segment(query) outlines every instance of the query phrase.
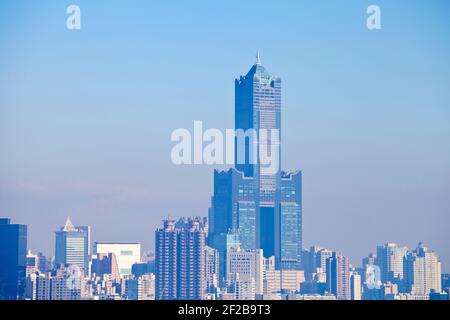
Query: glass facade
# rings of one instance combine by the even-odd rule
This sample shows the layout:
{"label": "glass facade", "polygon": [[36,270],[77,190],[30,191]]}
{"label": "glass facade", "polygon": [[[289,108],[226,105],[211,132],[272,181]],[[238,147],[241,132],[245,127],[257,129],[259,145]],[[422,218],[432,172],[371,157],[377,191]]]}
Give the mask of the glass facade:
{"label": "glass facade", "polygon": [[86,226],[74,227],[69,218],[66,222],[65,226],[56,232],[55,247],[55,263],[58,265],[64,265],[66,266],[75,265],[83,269],[86,274],[89,269],[90,243],[90,227]]}
{"label": "glass facade", "polygon": [[25,225],[11,224],[9,219],[2,219],[0,221],[0,300],[20,300],[25,299],[26,271],[27,237],[27,226]]}
{"label": "glass facade", "polygon": [[[235,168],[220,172],[216,170],[214,174],[214,193],[209,214],[210,227],[209,234],[210,245],[220,251],[219,247],[214,246],[216,239],[222,237],[231,230],[237,234],[242,249],[262,249],[265,257],[275,256],[276,265],[278,269],[296,270],[301,268],[302,230],[301,173],[285,173],[280,170],[281,156],[281,79],[270,75],[262,65],[258,55],[257,60],[246,75],[235,80],[235,127],[236,131],[235,146]],[[260,155],[266,154],[270,150],[271,159],[276,161],[276,170],[271,170],[270,165],[261,161]],[[266,139],[261,135],[265,131]]]}
{"label": "glass facade", "polygon": [[283,270],[297,270],[301,269],[302,245],[302,216],[301,171],[294,173],[281,172],[281,192],[279,222],[276,230],[279,230],[279,234],[276,237],[276,262]]}

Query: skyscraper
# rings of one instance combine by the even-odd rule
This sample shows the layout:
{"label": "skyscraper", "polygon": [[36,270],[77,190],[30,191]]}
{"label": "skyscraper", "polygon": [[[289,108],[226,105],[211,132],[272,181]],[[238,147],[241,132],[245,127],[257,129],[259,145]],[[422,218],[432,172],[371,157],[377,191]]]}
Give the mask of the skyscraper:
{"label": "skyscraper", "polygon": [[417,249],[407,253],[404,264],[404,278],[405,288],[407,292],[410,292],[415,295],[428,295],[433,290],[436,292],[441,292],[441,264],[436,253],[426,247],[421,243],[419,243]]}
{"label": "skyscraper", "polygon": [[[245,142],[245,162],[239,160],[239,152],[238,143],[236,143],[235,161],[237,170],[242,171],[246,177],[253,177],[257,204],[256,213],[256,239],[266,258],[275,254],[276,221],[279,210],[279,198],[281,153],[279,148],[281,123],[281,79],[269,74],[262,64],[258,52],[255,63],[246,75],[235,80],[235,129],[244,131],[253,130],[257,137],[249,136]],[[278,131],[278,141],[273,141],[278,146],[275,158],[278,164],[278,170],[274,173],[269,173],[266,167],[261,163],[260,154],[261,148],[269,149],[268,144],[272,143],[273,137],[264,142],[260,134],[260,129],[267,130],[274,129]]]}
{"label": "skyscraper", "polygon": [[338,252],[333,252],[332,256],[327,259],[326,276],[327,274],[327,288],[328,292],[334,294],[338,300],[348,300],[351,298],[350,291],[350,283],[349,264],[349,259]]}
{"label": "skyscraper", "polygon": [[198,219],[192,219],[185,223],[182,221],[176,224],[174,220],[169,219],[164,221],[164,227],[156,230],[156,240],[155,244],[156,260],[156,288],[155,286],[156,299],[162,300],[169,299],[194,299],[199,300],[204,298],[205,290],[205,257],[204,253],[205,247],[206,234]]}
{"label": "skyscraper", "polygon": [[380,268],[381,276],[381,281],[384,283],[390,282],[398,284],[403,278],[403,262],[407,252],[409,248],[405,247],[400,247],[394,243],[388,243],[384,245],[377,247],[377,256],[376,260],[377,264]]}
{"label": "skyscraper", "polygon": [[155,295],[155,299],[160,300],[172,300],[177,299],[177,257],[178,259],[177,250],[177,232],[175,229],[175,220],[168,219],[163,222],[163,228],[155,230],[155,266],[156,276]]}
{"label": "skyscraper", "polygon": [[24,299],[25,297],[27,253],[27,225],[11,224],[10,219],[0,218],[0,300],[11,300]]}
{"label": "skyscraper", "polygon": [[[258,53],[256,61],[247,74],[235,80],[235,168],[222,172],[214,171],[214,191],[210,213],[210,245],[214,246],[215,238],[227,233],[231,230],[236,230],[242,249],[262,249],[265,257],[275,256],[277,269],[290,269],[297,270],[301,268],[302,232],[301,172],[289,173],[280,171],[281,157],[280,145],[281,137],[281,79],[269,74],[262,64]],[[262,155],[270,149],[271,158],[276,162],[275,171],[262,159]]]}
{"label": "skyscraper", "polygon": [[83,269],[85,274],[88,274],[89,270],[90,244],[90,226],[74,226],[69,217],[66,221],[65,226],[56,232],[55,253],[55,263],[58,265],[63,265],[67,266],[71,265],[75,265]]}
{"label": "skyscraper", "polygon": [[200,222],[196,220],[189,221],[189,225],[179,230],[178,237],[178,249],[177,270],[178,274],[177,289],[177,298],[183,300],[190,299],[199,300],[204,299],[205,291],[205,269],[204,255],[206,235],[205,231],[200,226]]}

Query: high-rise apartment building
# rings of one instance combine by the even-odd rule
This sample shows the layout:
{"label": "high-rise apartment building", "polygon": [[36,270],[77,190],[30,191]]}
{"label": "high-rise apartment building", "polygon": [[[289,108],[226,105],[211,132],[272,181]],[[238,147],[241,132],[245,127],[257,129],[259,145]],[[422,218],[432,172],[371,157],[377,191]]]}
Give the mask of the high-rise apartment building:
{"label": "high-rise apartment building", "polygon": [[194,299],[199,300],[204,298],[205,292],[205,249],[206,233],[197,219],[193,219],[189,220],[188,224],[178,224],[178,229],[174,220],[169,219],[164,221],[163,228],[156,230],[155,237],[155,248],[156,256],[155,260],[156,274],[156,299]]}
{"label": "high-rise apartment building", "polygon": [[441,264],[436,253],[426,247],[420,242],[418,246],[414,251],[407,253],[404,264],[404,283],[406,291],[418,296],[423,295],[428,295],[433,290],[440,293],[442,289],[441,284]]}
{"label": "high-rise apartment building", "polygon": [[381,275],[381,281],[384,283],[390,282],[395,283],[399,283],[403,278],[403,262],[407,252],[409,248],[405,247],[401,247],[394,243],[389,243],[377,247],[377,251],[376,264],[379,266]]}
{"label": "high-rise apartment building", "polygon": [[332,256],[327,259],[326,276],[327,274],[327,288],[328,292],[335,295],[337,300],[347,300],[351,299],[350,290],[349,259],[338,252],[333,252]]}
{"label": "high-rise apartment building", "polygon": [[314,274],[321,273],[326,273],[327,259],[331,257],[333,252],[331,250],[319,247],[320,246],[311,246],[309,249],[303,250],[302,257],[304,262],[302,263],[305,274],[308,280],[312,280]]}
{"label": "high-rise apartment building", "polygon": [[202,229],[198,220],[191,220],[188,225],[179,230],[178,235],[177,254],[178,252],[177,267],[177,298],[184,300],[199,300],[204,299],[205,291],[205,267],[204,254],[206,238],[206,232]]}
{"label": "high-rise apartment building", "polygon": [[163,221],[163,228],[155,230],[155,264],[156,278],[155,295],[157,300],[173,300],[177,299],[177,262],[178,257],[177,250],[178,250],[177,243],[178,234],[175,228],[175,221],[170,219]]}

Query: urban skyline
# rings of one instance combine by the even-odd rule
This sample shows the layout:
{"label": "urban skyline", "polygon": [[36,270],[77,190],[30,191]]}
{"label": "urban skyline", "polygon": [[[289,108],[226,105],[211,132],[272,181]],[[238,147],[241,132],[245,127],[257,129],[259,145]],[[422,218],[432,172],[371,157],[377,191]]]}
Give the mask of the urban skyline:
{"label": "urban skyline", "polygon": [[[353,3],[314,1],[286,1],[281,4],[268,1],[229,2],[222,4],[193,1],[189,4],[139,1],[133,7],[120,0],[110,1],[107,10],[98,2],[80,1],[83,22],[81,30],[67,30],[66,23],[68,3],[42,0],[32,1],[1,1],[0,104],[0,214],[30,226],[30,246],[49,255],[53,252],[53,233],[68,216],[96,230],[93,240],[139,241],[147,251],[153,247],[153,231],[166,215],[205,215],[210,205],[209,195],[213,186],[210,166],[176,167],[170,161],[170,132],[176,128],[190,128],[194,120],[203,120],[205,127],[233,128],[233,79],[249,67],[257,50],[261,51],[263,61],[270,70],[283,77],[283,170],[303,169],[303,202],[304,246],[318,244],[339,248],[355,261],[386,239],[412,248],[420,240],[441,253],[446,272],[450,263],[448,246],[450,159],[448,117],[450,70],[445,62],[450,53],[447,37],[449,1],[433,0],[433,4],[405,1],[377,1],[382,11],[382,30],[368,30],[366,26],[368,1]],[[121,228],[105,228],[106,219]],[[267,28],[256,28],[264,17]]]}
{"label": "urban skyline", "polygon": [[382,0],[349,2],[248,0],[217,3],[197,0],[162,2],[110,0],[107,5],[85,0],[4,1],[0,4],[0,239],[0,299],[45,300],[156,300],[160,299],[277,300],[445,300],[450,298],[450,197],[450,90],[450,44],[447,40],[450,27],[450,1],[419,2]]}
{"label": "urban skyline", "polygon": [[[208,217],[203,216],[163,220],[163,227],[155,230],[155,245],[153,253],[141,256],[141,245],[137,242],[91,241],[91,226],[74,225],[69,217],[55,233],[55,256],[49,259],[40,253],[27,252],[27,226],[14,224],[7,218],[0,219],[0,254],[3,261],[0,272],[0,299],[61,300],[276,300],[450,300],[450,275],[442,273],[440,257],[420,241],[414,251],[391,242],[376,247],[376,256],[370,254],[361,260],[361,265],[352,263],[341,251],[313,246],[308,249],[303,248],[302,171],[284,172],[280,167],[274,172],[267,170],[260,157],[262,148],[270,149],[281,159],[281,140],[272,136],[267,140],[254,139],[253,135],[242,135],[242,151],[237,148],[240,137],[236,135],[236,158],[245,154],[245,163],[237,162],[235,167],[222,171],[214,170],[214,185]],[[246,74],[235,80],[235,129],[269,129],[278,131],[277,137],[281,137],[281,78],[270,75],[263,66],[258,51],[254,64]],[[255,162],[249,160],[253,148],[257,149]],[[279,146],[273,150],[270,145]]]}
{"label": "urban skyline", "polygon": [[[0,218],[1,256],[3,262],[0,266],[0,299],[15,299],[15,293],[19,299],[42,300],[151,300],[169,299],[196,300],[202,299],[225,300],[411,300],[450,300],[450,274],[441,273],[441,264],[438,255],[420,242],[414,250],[392,243],[388,243],[377,246],[377,255],[367,255],[360,266],[353,265],[341,252],[315,246],[302,250],[302,266],[298,269],[276,269],[275,256],[264,258],[262,249],[242,249],[237,241],[228,248],[226,255],[226,274],[220,276],[220,252],[207,245],[208,226],[207,219],[198,217],[165,220],[162,228],[156,230],[157,239],[156,254],[141,255],[139,243],[109,242],[94,243],[94,253],[89,256],[89,270],[85,273],[83,261],[73,261],[73,256],[66,256],[59,264],[39,253],[26,252],[27,226],[12,224],[8,219]],[[60,232],[67,232],[62,243],[70,245],[77,231],[82,232],[90,227],[84,226],[74,227],[69,220],[55,234],[55,239],[61,238]],[[71,252],[83,258],[85,247],[83,243]],[[55,253],[59,251],[60,243],[56,240]],[[88,247],[92,245],[89,237],[82,236],[89,242]]]}

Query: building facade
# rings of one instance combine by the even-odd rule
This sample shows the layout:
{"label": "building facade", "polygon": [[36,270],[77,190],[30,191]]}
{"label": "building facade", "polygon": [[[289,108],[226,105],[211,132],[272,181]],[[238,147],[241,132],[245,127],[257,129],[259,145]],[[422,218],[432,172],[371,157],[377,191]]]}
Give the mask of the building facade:
{"label": "building facade", "polygon": [[90,226],[74,226],[69,217],[66,221],[65,226],[55,233],[55,264],[66,266],[75,265],[83,269],[86,274],[89,272],[90,248]]}
{"label": "building facade", "polygon": [[26,257],[27,253],[27,225],[11,224],[10,219],[0,218],[0,300],[21,300],[25,298],[26,278],[26,269],[27,261]]}
{"label": "building facade", "polygon": [[390,282],[395,283],[399,283],[403,278],[403,262],[408,250],[408,247],[401,247],[394,243],[389,243],[377,247],[377,253],[376,264],[379,266],[381,275],[381,281],[384,283]]}
{"label": "building facade", "polygon": [[127,276],[131,275],[132,269],[133,264],[141,262],[141,244],[136,242],[96,242],[94,246],[94,254],[106,254],[113,253],[115,257],[119,271],[120,276]]}
{"label": "building facade", "polygon": [[241,283],[253,283],[254,289],[254,293],[258,295],[263,295],[263,272],[264,264],[263,251],[260,249],[254,250],[242,249],[238,247],[236,248],[231,248],[228,253],[227,260],[227,281],[231,283],[238,280]]}
{"label": "building facade", "polygon": [[351,297],[350,292],[350,284],[349,265],[349,261],[347,257],[338,252],[333,252],[332,256],[327,259],[326,275],[327,277],[327,291],[332,294],[336,296],[336,299],[341,300],[350,300]]}
{"label": "building facade", "polygon": [[[255,63],[246,75],[235,80],[235,168],[214,173],[214,191],[210,212],[209,244],[218,250],[216,238],[228,233],[232,230],[238,234],[241,248],[245,250],[262,249],[265,257],[275,256],[277,269],[300,270],[302,253],[302,215],[301,172],[288,173],[281,171],[281,79],[269,74],[262,65],[258,55]],[[270,164],[263,160],[263,154],[269,150],[274,163]]]}
{"label": "building facade", "polygon": [[189,220],[187,224],[181,224],[177,223],[178,229],[174,220],[168,219],[163,222],[163,228],[155,230],[155,250],[156,254],[155,259],[156,279],[155,292],[157,300],[186,299],[191,299],[200,300],[205,298],[205,257],[206,233],[197,218]]}
{"label": "building facade", "polygon": [[418,246],[414,251],[408,253],[405,258],[404,267],[404,284],[406,292],[412,293],[413,295],[420,296],[425,296],[429,295],[431,291],[438,292],[442,292],[441,273],[441,264],[436,253],[426,247],[420,242]]}

